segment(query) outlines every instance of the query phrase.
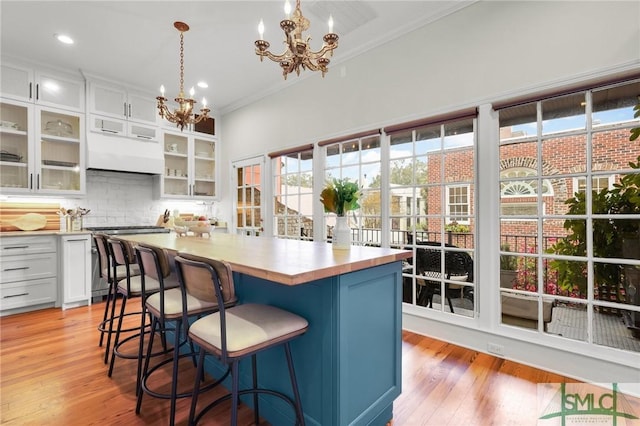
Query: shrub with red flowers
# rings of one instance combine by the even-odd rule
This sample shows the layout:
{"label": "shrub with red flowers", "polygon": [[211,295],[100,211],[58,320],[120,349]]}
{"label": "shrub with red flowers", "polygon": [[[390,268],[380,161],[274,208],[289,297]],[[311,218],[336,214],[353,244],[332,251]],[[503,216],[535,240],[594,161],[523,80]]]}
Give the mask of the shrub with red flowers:
{"label": "shrub with red flowers", "polygon": [[[537,257],[527,256],[520,256],[517,262],[517,274],[513,284],[513,289],[530,292],[537,292],[538,288],[538,280]],[[583,299],[587,296],[581,292],[578,285],[574,285],[569,288],[560,288],[558,284],[558,270],[554,268],[552,262],[548,259],[543,259],[543,271],[544,293],[548,295],[556,295],[574,298],[579,298]],[[530,248],[527,253],[535,254],[535,248]]]}

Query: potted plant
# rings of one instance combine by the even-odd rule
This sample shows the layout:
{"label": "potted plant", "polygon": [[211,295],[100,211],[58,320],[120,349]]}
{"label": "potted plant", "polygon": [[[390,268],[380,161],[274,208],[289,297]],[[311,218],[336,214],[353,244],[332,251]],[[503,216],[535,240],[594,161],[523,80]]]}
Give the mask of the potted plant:
{"label": "potted plant", "polygon": [[[512,288],[514,282],[517,276],[517,257],[513,255],[502,254],[500,257],[500,288]],[[499,249],[504,252],[511,252],[509,244],[502,244]]]}
{"label": "potted plant", "polygon": [[333,232],[332,241],[334,249],[349,249],[351,233],[346,215],[348,211],[354,210],[360,207],[358,201],[362,194],[357,182],[352,182],[347,178],[342,179],[335,179],[328,181],[320,196],[320,200],[324,207],[325,213],[334,213],[337,215],[336,222]]}

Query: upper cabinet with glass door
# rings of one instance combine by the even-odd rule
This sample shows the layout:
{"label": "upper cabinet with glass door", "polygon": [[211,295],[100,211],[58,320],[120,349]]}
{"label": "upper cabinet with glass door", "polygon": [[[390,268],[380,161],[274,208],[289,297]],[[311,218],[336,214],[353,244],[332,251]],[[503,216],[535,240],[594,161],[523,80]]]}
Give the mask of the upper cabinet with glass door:
{"label": "upper cabinet with glass door", "polygon": [[84,135],[84,116],[80,113],[34,106],[29,103],[3,100],[0,104],[0,185],[3,193],[79,194],[83,192],[85,179],[83,133]]}
{"label": "upper cabinet with glass door", "polygon": [[216,145],[213,140],[198,136],[195,136],[193,140],[193,179],[192,183],[193,187],[192,192],[195,197],[216,197]]}
{"label": "upper cabinet with glass door", "polygon": [[165,148],[164,156],[165,162],[165,170],[159,181],[159,196],[163,198],[210,198],[217,196],[216,185],[216,147],[217,141],[212,138],[195,134],[190,132],[174,132],[164,131],[164,141]]}
{"label": "upper cabinet with glass door", "polygon": [[33,103],[42,106],[53,107],[78,112],[84,112],[84,80],[80,77],[30,68],[25,66],[12,64],[3,60],[1,66],[0,93],[3,98]]}

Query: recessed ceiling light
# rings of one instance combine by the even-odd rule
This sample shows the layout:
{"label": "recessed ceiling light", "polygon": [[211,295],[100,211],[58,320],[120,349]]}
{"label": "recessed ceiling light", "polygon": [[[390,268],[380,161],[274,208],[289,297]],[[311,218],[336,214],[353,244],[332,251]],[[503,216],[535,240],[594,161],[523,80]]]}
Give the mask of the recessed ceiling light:
{"label": "recessed ceiling light", "polygon": [[208,88],[208,84],[206,82],[202,81],[201,81],[197,83],[197,86],[201,88]]}
{"label": "recessed ceiling light", "polygon": [[54,37],[59,41],[62,43],[67,44],[74,44],[74,40],[70,37],[66,35],[62,34],[54,34]]}

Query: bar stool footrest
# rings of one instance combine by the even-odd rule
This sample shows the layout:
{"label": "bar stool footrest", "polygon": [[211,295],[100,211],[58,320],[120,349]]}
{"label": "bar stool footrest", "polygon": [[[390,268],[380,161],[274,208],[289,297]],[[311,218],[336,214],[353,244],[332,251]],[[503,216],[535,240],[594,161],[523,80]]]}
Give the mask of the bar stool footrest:
{"label": "bar stool footrest", "polygon": [[[238,397],[248,394],[266,394],[281,398],[290,405],[295,412],[297,412],[296,408],[295,403],[291,398],[283,393],[274,390],[259,388],[254,389],[250,389],[240,390],[238,393]],[[220,403],[225,401],[231,398],[233,394],[229,393],[215,400],[202,409],[200,413],[194,418],[193,426],[197,425],[198,421],[209,411]],[[299,424],[298,420],[296,415],[296,425]],[[256,407],[253,408],[255,411]]]}
{"label": "bar stool footrest", "polygon": [[[171,394],[160,393],[150,389],[147,385],[147,379],[151,377],[152,373],[163,366],[174,361],[173,359],[165,359],[151,368],[149,370],[146,375],[142,380],[141,386],[143,391],[147,394],[156,398],[165,399],[170,399],[172,398]],[[229,375],[231,370],[228,367],[224,375],[215,381],[200,388],[199,392],[206,392],[221,384]],[[193,387],[189,391],[182,393],[178,393],[174,396],[177,398],[183,398],[192,396],[193,392]],[[179,354],[179,358],[191,357],[195,355],[194,353]]]}

